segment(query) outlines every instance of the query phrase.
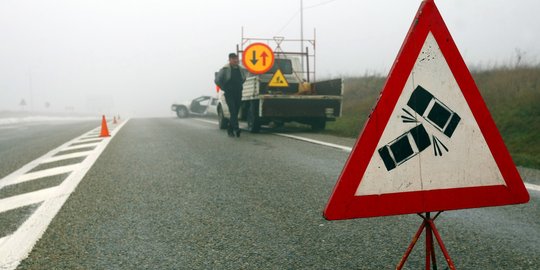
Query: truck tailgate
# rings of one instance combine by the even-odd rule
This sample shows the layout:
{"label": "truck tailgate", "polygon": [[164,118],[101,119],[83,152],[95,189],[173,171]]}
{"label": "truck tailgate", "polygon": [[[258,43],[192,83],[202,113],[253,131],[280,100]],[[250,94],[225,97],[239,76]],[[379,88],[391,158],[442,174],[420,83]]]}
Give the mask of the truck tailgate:
{"label": "truck tailgate", "polygon": [[259,108],[259,116],[264,117],[323,117],[332,118],[341,116],[341,109],[342,97],[340,96],[326,95],[261,95],[260,98],[261,105]]}

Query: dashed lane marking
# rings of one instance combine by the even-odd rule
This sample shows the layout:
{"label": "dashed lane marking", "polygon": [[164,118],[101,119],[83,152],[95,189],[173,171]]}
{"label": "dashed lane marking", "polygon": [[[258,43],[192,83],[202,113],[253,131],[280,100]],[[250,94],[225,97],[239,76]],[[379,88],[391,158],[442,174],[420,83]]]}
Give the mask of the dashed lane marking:
{"label": "dashed lane marking", "polygon": [[[26,206],[39,203],[39,207],[11,234],[0,238],[0,269],[5,270],[15,269],[23,259],[27,257],[35,244],[46,230],[52,220],[83,178],[106,148],[109,143],[129,120],[125,121],[109,129],[111,136],[95,143],[91,142],[83,145],[70,145],[97,140],[89,137],[99,133],[99,127],[88,132],[66,143],[24,166],[0,180],[0,188],[29,181],[38,181],[43,178],[59,174],[70,173],[60,185],[0,199],[0,215],[4,212]],[[76,157],[85,157],[81,163],[31,172],[30,171],[41,164],[62,160]],[[86,150],[57,156],[58,153],[70,150],[84,149],[89,147],[96,147],[90,151]]]}
{"label": "dashed lane marking", "polygon": [[[347,152],[351,152],[352,151],[352,147],[345,146],[326,142],[312,139],[304,137],[286,134],[280,133],[270,133],[272,134],[297,140],[315,144],[329,147],[342,150]],[[529,190],[540,192],[540,185],[537,185],[525,182],[525,187]],[[211,120],[192,118],[198,121],[213,124],[219,124],[215,121],[211,121]]]}

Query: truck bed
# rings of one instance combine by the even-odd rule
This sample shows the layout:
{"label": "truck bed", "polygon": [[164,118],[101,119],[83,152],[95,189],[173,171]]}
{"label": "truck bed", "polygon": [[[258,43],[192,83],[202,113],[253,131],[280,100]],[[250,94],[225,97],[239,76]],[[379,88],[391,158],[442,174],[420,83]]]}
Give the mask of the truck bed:
{"label": "truck bed", "polygon": [[341,106],[342,100],[341,96],[327,95],[260,95],[259,116],[270,117],[288,117],[292,118],[303,117],[324,117],[330,120],[341,115]]}

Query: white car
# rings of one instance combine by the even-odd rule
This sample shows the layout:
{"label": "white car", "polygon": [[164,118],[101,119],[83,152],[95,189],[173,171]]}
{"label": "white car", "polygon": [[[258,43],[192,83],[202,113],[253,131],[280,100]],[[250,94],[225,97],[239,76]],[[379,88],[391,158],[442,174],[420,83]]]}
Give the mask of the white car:
{"label": "white car", "polygon": [[217,112],[218,98],[210,96],[201,96],[194,99],[191,102],[187,102],[178,104],[174,104],[171,106],[171,110],[176,112],[177,116],[180,118],[185,118],[191,116],[199,116],[218,115]]}
{"label": "white car", "polygon": [[[223,91],[219,91],[217,101],[217,105],[216,110],[218,118],[219,124],[219,128],[222,129],[226,129],[228,126],[229,121],[230,117],[230,112],[227,105]],[[241,111],[239,114],[241,115]]]}

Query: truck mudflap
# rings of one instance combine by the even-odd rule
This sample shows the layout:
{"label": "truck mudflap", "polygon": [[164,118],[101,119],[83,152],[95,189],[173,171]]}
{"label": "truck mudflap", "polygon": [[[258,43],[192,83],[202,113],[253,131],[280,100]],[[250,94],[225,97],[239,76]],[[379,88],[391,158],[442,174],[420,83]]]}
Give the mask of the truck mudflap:
{"label": "truck mudflap", "polygon": [[342,96],[324,95],[260,95],[259,117],[283,117],[287,118],[300,117],[323,117],[329,119],[341,116]]}

